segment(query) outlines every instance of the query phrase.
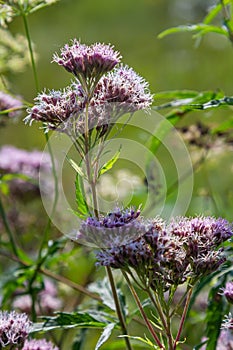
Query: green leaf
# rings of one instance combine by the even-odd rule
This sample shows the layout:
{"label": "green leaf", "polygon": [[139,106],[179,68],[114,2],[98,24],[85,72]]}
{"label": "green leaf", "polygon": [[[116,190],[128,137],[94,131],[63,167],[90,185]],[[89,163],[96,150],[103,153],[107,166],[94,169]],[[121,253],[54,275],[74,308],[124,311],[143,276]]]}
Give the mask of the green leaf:
{"label": "green leaf", "polygon": [[66,155],[66,158],[67,160],[76,172],[77,173],[83,178],[86,176],[84,174],[81,167],[77,165],[77,163]]}
{"label": "green leaf", "polygon": [[103,165],[99,171],[98,176],[99,177],[109,170],[111,169],[118,159],[120,155],[121,147],[120,147],[119,151],[115,153],[115,155]]}
{"label": "green leaf", "polygon": [[205,34],[209,32],[214,32],[220,34],[224,34],[222,35],[228,36],[228,33],[226,29],[222,28],[217,26],[200,23],[199,24],[191,25],[184,25],[167,29],[159,34],[157,38],[161,39],[168,35],[176,33],[185,32],[198,32],[202,34]]}
{"label": "green leaf", "polygon": [[80,218],[84,218],[89,215],[89,211],[88,206],[86,202],[85,197],[83,186],[83,184],[81,176],[77,172],[75,184],[76,192],[77,213],[77,214]]}
{"label": "green leaf", "polygon": [[111,334],[113,329],[114,329],[115,323],[111,323],[107,325],[104,329],[96,345],[95,350],[101,349],[100,348],[109,338]]}
{"label": "green leaf", "polygon": [[145,338],[144,338],[137,336],[136,336],[121,335],[118,337],[122,338],[127,337],[131,339],[133,339],[141,342],[147,345],[149,347],[157,350],[161,349],[156,345],[154,345],[145,335]]}
{"label": "green leaf", "polygon": [[213,132],[213,134],[220,132],[223,132],[232,131],[233,127],[233,119],[229,120],[228,120],[223,123],[221,123],[218,127],[214,128],[212,132]]}
{"label": "green leaf", "polygon": [[37,323],[33,324],[33,329],[32,327],[31,333],[44,331],[46,332],[50,330],[62,328],[65,329],[74,328],[78,327],[79,328],[105,328],[107,324],[106,323],[97,321],[96,319],[87,313],[80,313],[76,312],[70,313],[60,312],[56,315],[58,316],[50,317],[44,317],[42,318],[46,321],[45,322]]}
{"label": "green leaf", "polygon": [[88,288],[91,292],[96,293],[101,297],[103,303],[107,306],[112,310],[115,311],[115,305],[110,285],[108,280],[106,277],[102,280],[98,280],[98,281],[91,284]]}
{"label": "green leaf", "polygon": [[200,92],[192,90],[172,90],[170,91],[164,91],[157,93],[156,92],[155,98],[167,99],[180,99],[189,98],[193,98],[199,95],[200,93]]}
{"label": "green leaf", "polygon": [[224,317],[225,309],[225,303],[223,296],[219,294],[219,292],[220,288],[224,287],[226,282],[227,276],[228,275],[224,275],[220,277],[215,285],[211,290],[209,294],[209,301],[206,315],[207,327],[206,331],[206,335],[208,339],[206,347],[206,350],[215,350],[216,348],[218,337],[220,333],[220,329],[223,317]]}

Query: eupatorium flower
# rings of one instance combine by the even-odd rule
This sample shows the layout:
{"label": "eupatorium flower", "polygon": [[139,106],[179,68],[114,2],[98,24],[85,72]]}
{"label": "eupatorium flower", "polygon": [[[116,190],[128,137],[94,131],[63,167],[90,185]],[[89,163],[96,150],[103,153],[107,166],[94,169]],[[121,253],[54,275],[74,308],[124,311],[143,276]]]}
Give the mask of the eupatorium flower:
{"label": "eupatorium flower", "polygon": [[14,311],[9,312],[5,311],[0,311],[0,344],[3,348],[9,345],[13,347],[16,346],[22,346],[24,342],[28,336],[32,324],[28,318],[29,317],[25,314],[21,314],[17,313]]}
{"label": "eupatorium flower", "polygon": [[153,98],[149,90],[149,86],[147,81],[139,75],[131,68],[126,65],[121,65],[120,67],[116,67],[113,71],[108,73],[106,76],[102,77],[97,86],[94,93],[93,102],[96,103],[115,103],[116,105],[121,107],[124,113],[129,112],[134,112],[138,110],[147,110],[150,106],[152,102]]}
{"label": "eupatorium flower", "polygon": [[21,196],[26,194],[35,195],[39,195],[38,179],[39,181],[39,173],[49,173],[51,170],[51,164],[49,155],[35,150],[30,152],[25,150],[19,149],[13,146],[5,145],[0,150],[0,170],[2,174],[18,174],[25,175],[29,180],[20,178],[14,179],[11,180],[10,185],[11,193],[15,195],[21,199]]}
{"label": "eupatorium flower", "polygon": [[65,130],[67,127],[67,121],[68,123],[70,118],[77,116],[78,117],[83,108],[78,98],[79,98],[78,94],[69,87],[61,91],[59,89],[58,91],[52,90],[48,92],[49,93],[44,92],[40,94],[35,98],[36,104],[32,108],[28,110],[29,114],[25,119],[25,123],[34,121],[32,120],[40,121],[46,124],[46,130],[51,129],[55,129],[61,126],[61,130]]}
{"label": "eupatorium flower", "polygon": [[[101,78],[94,90],[93,95],[88,104],[88,128],[89,132],[95,128],[99,131],[100,136],[104,135],[109,128],[113,125],[120,116],[126,113],[133,113],[138,110],[148,110],[152,102],[153,97],[149,91],[147,82],[130,68],[126,66],[121,66]],[[56,129],[70,134],[75,131],[77,137],[78,136],[85,133],[85,123],[87,103],[87,97],[85,92],[80,84],[75,83],[61,91],[52,91],[39,94],[35,100],[36,102],[32,108],[28,110],[29,114],[24,120],[30,123],[35,120],[43,122],[46,126],[46,130],[51,129]]]}
{"label": "eupatorium flower", "polygon": [[[22,106],[22,102],[18,99],[15,98],[8,94],[1,91],[0,92],[0,111],[2,112],[7,111],[3,114],[10,116],[8,117],[15,117],[19,115],[20,115],[21,112],[18,110],[16,109],[20,109]],[[6,112],[8,111],[6,110],[11,110],[12,108],[12,111]],[[1,115],[0,117],[1,119]]]}
{"label": "eupatorium flower", "polygon": [[44,339],[33,339],[31,340],[26,340],[22,349],[23,350],[58,350],[60,349],[51,342]]}
{"label": "eupatorium flower", "polygon": [[[45,279],[44,284],[44,289],[43,289],[37,294],[37,298],[35,304],[35,308],[37,315],[42,314],[51,314],[55,311],[59,310],[61,308],[62,304],[61,300],[58,297],[57,289],[54,283],[48,279]],[[22,312],[30,313],[32,305],[32,301],[30,295],[26,294],[22,295],[21,291],[21,295],[17,295],[13,302],[13,308],[18,309]],[[20,290],[15,292],[17,293],[15,294],[20,294]]]}
{"label": "eupatorium flower", "polygon": [[[212,217],[200,217],[194,218],[176,217],[169,224],[165,224],[161,219],[157,218],[149,222],[144,222],[140,219],[140,224],[143,229],[138,237],[132,236],[132,240],[123,242],[119,246],[119,241],[114,234],[111,237],[111,230],[108,235],[109,245],[106,249],[102,249],[97,255],[98,264],[115,268],[119,268],[126,269],[130,268],[134,270],[141,280],[150,285],[152,289],[162,288],[166,290],[172,285],[178,285],[183,283],[189,278],[195,283],[196,280],[203,276],[211,273],[219,268],[225,260],[223,248],[217,249],[220,244],[232,236],[232,225],[222,218],[216,219]],[[97,229],[93,235],[103,237],[103,231],[101,225],[98,233]]]}
{"label": "eupatorium flower", "polygon": [[222,288],[223,294],[225,296],[229,303],[233,303],[233,282],[231,281],[232,282],[228,282],[227,281],[226,286],[225,288]]}
{"label": "eupatorium flower", "polygon": [[119,52],[113,50],[113,46],[97,43],[88,46],[75,39],[74,38],[70,47],[67,43],[61,50],[61,54],[59,57],[56,53],[53,58],[53,61],[64,67],[67,71],[72,73],[80,79],[81,85],[87,79],[98,79],[105,73],[113,69],[115,65],[119,63],[121,58]]}
{"label": "eupatorium flower", "polygon": [[142,235],[145,231],[144,225],[140,221],[138,218],[141,211],[132,209],[121,210],[118,208],[111,212],[105,216],[99,218],[99,219],[92,217],[87,218],[85,221],[82,221],[81,226],[77,235],[77,240],[100,247],[118,247],[125,243]]}

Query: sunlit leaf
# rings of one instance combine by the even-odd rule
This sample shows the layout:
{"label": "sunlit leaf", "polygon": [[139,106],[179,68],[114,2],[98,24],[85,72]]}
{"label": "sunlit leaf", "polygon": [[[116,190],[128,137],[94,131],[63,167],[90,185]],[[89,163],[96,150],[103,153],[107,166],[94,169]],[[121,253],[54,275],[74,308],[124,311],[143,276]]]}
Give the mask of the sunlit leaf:
{"label": "sunlit leaf", "polygon": [[76,172],[77,173],[82,177],[84,177],[85,176],[81,167],[77,165],[77,163],[66,155],[66,158],[67,160]]}
{"label": "sunlit leaf", "polygon": [[95,350],[101,349],[100,348],[109,338],[115,325],[114,323],[111,323],[107,325],[104,329],[96,345]]}
{"label": "sunlit leaf", "polygon": [[89,213],[88,206],[85,199],[85,195],[84,192],[82,179],[80,175],[78,173],[76,176],[75,186],[76,190],[76,195],[77,211],[77,215],[81,218],[85,218]]}
{"label": "sunlit leaf", "polygon": [[168,35],[183,32],[200,32],[203,34],[205,34],[209,32],[212,32],[225,35],[228,36],[228,31],[224,28],[212,25],[205,24],[203,23],[198,23],[200,24],[190,25],[184,25],[167,29],[162,32],[158,35],[158,38],[161,39]]}
{"label": "sunlit leaf", "polygon": [[99,171],[98,177],[99,177],[109,170],[111,169],[118,159],[120,155],[120,148],[119,151],[115,153],[115,155],[103,165]]}

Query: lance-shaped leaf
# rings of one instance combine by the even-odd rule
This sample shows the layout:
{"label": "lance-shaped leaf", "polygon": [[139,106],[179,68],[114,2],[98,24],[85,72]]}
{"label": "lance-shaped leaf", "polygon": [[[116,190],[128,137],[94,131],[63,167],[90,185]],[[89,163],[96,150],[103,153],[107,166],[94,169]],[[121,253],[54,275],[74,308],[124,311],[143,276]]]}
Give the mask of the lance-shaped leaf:
{"label": "lance-shaped leaf", "polygon": [[66,158],[69,163],[73,168],[76,172],[77,173],[82,177],[86,177],[85,176],[81,167],[77,165],[77,163],[66,155]]}
{"label": "lance-shaped leaf", "polygon": [[95,350],[101,349],[100,348],[109,338],[115,325],[114,323],[111,323],[107,325],[104,329],[96,345]]}
{"label": "lance-shaped leaf", "polygon": [[99,177],[109,170],[111,169],[118,159],[120,155],[121,147],[120,147],[119,151],[116,152],[114,156],[103,165],[99,171],[98,176]]}
{"label": "lance-shaped leaf", "polygon": [[103,322],[99,322],[98,320],[87,313],[81,313],[75,312],[71,313],[59,312],[56,316],[52,317],[44,317],[42,318],[46,321],[44,322],[38,323],[34,323],[32,328],[31,333],[44,331],[45,332],[49,331],[50,330],[57,329],[61,328],[66,329],[78,327],[79,328],[105,328],[108,324]]}
{"label": "lance-shaped leaf", "polygon": [[75,184],[76,192],[76,198],[77,208],[77,212],[75,212],[80,218],[84,218],[89,215],[89,211],[88,206],[86,202],[82,179],[79,173],[77,173],[76,178]]}

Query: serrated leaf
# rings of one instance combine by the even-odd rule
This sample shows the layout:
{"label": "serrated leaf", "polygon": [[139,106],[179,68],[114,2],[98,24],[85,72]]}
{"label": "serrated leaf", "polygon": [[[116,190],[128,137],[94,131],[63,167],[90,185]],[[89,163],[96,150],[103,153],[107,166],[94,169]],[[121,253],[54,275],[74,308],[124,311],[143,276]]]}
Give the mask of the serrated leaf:
{"label": "serrated leaf", "polygon": [[70,158],[66,155],[66,158],[69,163],[76,172],[77,173],[83,178],[86,176],[84,174],[81,167],[79,166],[78,165],[74,160]]}
{"label": "serrated leaf", "polygon": [[119,151],[115,153],[115,155],[103,165],[99,171],[98,176],[99,177],[109,170],[111,169],[118,159],[120,155],[121,147],[120,147]]}
{"label": "serrated leaf", "polygon": [[39,323],[35,323],[32,328],[31,333],[44,331],[46,332],[50,330],[62,328],[65,329],[74,328],[78,327],[79,328],[104,328],[106,327],[106,323],[100,322],[87,313],[80,313],[76,312],[70,313],[60,312],[56,314],[58,315],[57,316],[51,317],[44,317],[42,318],[46,321]]}
{"label": "serrated leaf", "polygon": [[113,329],[114,329],[115,323],[111,323],[107,325],[104,329],[96,345],[95,350],[101,349],[100,348],[109,338],[111,334]]}
{"label": "serrated leaf", "polygon": [[87,205],[84,192],[82,179],[80,175],[77,172],[75,184],[76,192],[77,213],[77,215],[81,218],[85,218],[89,213],[88,205]]}

